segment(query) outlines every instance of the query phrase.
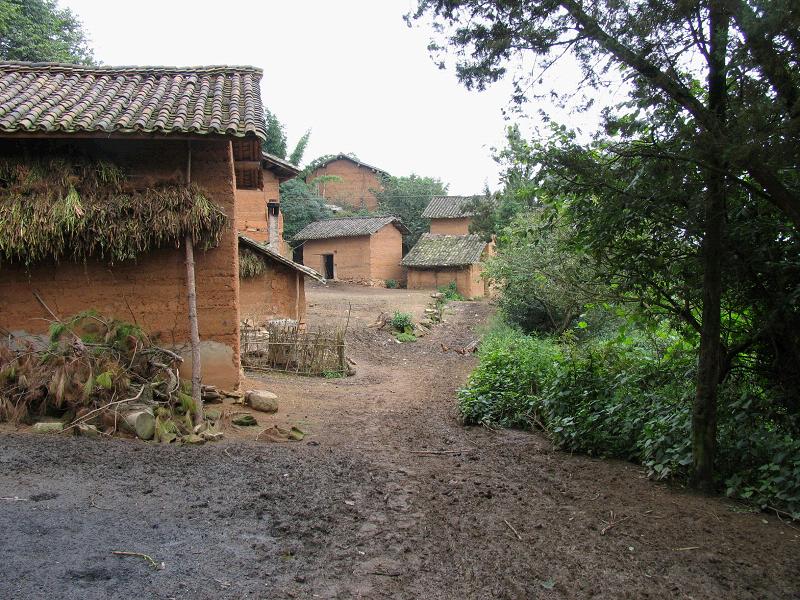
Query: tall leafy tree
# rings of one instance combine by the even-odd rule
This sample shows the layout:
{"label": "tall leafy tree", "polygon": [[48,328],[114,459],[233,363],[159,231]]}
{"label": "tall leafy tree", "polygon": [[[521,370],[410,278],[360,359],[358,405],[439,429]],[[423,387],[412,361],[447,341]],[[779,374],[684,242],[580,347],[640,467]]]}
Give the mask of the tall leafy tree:
{"label": "tall leafy tree", "polygon": [[409,250],[429,227],[429,221],[421,216],[433,196],[447,194],[447,185],[437,178],[431,177],[423,177],[413,174],[409,176],[386,178],[382,190],[376,192],[379,208],[381,212],[399,217],[410,231],[404,238],[404,250]]}
{"label": "tall leafy tree", "polygon": [[301,137],[296,144],[288,159],[292,164],[299,165],[302,161],[306,149],[310,139],[311,131],[309,128]]}
{"label": "tall leafy tree", "polygon": [[265,109],[266,133],[266,138],[262,145],[263,150],[268,153],[278,157],[285,160],[287,153],[287,140],[285,130],[283,125],[272,111]]}
{"label": "tall leafy tree", "polygon": [[[643,168],[674,172],[680,164],[689,172],[683,183],[695,193],[686,199],[686,219],[696,225],[689,237],[670,207],[680,206],[668,202],[655,227],[664,232],[664,241],[685,238],[684,252],[692,255],[702,290],[693,319],[698,323],[700,346],[692,432],[695,484],[704,489],[712,488],[715,446],[717,387],[724,373],[725,347],[722,332],[723,271],[731,208],[735,202],[742,210],[763,211],[764,202],[773,208],[780,239],[796,239],[800,216],[800,74],[797,58],[800,53],[800,14],[795,3],[783,0],[709,0],[687,3],[639,3],[611,0],[484,1],[480,0],[420,0],[415,18],[430,14],[459,56],[456,72],[465,86],[482,88],[506,75],[510,64],[522,57],[534,58],[545,71],[570,51],[583,69],[585,85],[601,88],[610,72],[618,73],[629,86],[629,103],[606,111],[607,134],[618,136],[622,153]],[[628,179],[613,181],[597,175],[589,161],[589,180],[603,180],[623,198],[642,171],[626,172]],[[515,100],[525,101],[528,89],[537,89],[537,80],[515,79]],[[641,220],[641,205],[623,207],[622,214]],[[605,149],[595,149],[594,163],[608,167]],[[755,339],[740,342],[752,345]]]}
{"label": "tall leafy tree", "polygon": [[284,239],[289,240],[304,227],[312,222],[331,217],[332,213],[325,205],[325,199],[319,195],[315,185],[306,183],[303,179],[298,177],[289,180],[281,184],[281,206],[284,222]]}
{"label": "tall leafy tree", "polygon": [[0,0],[0,60],[44,62],[48,61],[87,64],[91,64],[94,60],[92,51],[89,45],[88,36],[76,15],[67,8],[61,9],[55,0]]}

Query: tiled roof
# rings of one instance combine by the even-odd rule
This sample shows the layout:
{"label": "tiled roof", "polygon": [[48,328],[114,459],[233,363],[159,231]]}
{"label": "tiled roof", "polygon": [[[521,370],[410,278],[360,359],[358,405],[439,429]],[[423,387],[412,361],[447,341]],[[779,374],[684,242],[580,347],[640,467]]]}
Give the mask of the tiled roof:
{"label": "tiled roof", "polygon": [[262,165],[264,168],[273,172],[279,177],[281,181],[287,180],[297,176],[302,171],[299,167],[288,161],[266,152],[262,152]]}
{"label": "tiled roof", "polygon": [[301,265],[281,255],[270,248],[246,236],[239,234],[239,243],[261,254],[266,257],[278,262],[320,282],[326,281],[321,274],[307,266]]}
{"label": "tiled roof", "polygon": [[264,120],[259,85],[262,74],[260,69],[245,66],[173,67],[101,67],[50,63],[0,62],[0,133],[35,132],[167,133],[207,135],[212,134],[265,137]]}
{"label": "tiled roof", "polygon": [[428,268],[433,267],[462,266],[469,265],[479,262],[487,244],[478,235],[465,235],[461,236],[447,235],[424,233],[417,243],[402,260],[401,264],[408,267]]}
{"label": "tiled roof", "polygon": [[477,196],[433,196],[431,200],[423,212],[421,217],[428,218],[458,218],[474,216],[475,212],[469,209],[470,205]]}
{"label": "tiled roof", "polygon": [[347,160],[359,166],[361,166],[373,171],[386,177],[390,177],[389,173],[379,168],[366,163],[355,158],[347,154],[341,153],[328,159],[316,166],[315,170],[322,168],[335,161],[340,160]]}
{"label": "tiled roof", "polygon": [[377,216],[375,217],[348,217],[328,219],[314,222],[308,225],[295,235],[293,239],[298,241],[371,235],[375,233],[388,224],[392,224],[405,234],[409,231],[396,216]]}

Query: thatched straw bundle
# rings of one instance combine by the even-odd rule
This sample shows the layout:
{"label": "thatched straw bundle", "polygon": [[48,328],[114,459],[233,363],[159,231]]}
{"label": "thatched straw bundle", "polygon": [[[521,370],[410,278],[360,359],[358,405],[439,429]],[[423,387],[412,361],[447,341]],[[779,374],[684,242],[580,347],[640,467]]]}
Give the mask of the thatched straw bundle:
{"label": "thatched straw bundle", "polygon": [[193,185],[166,185],[140,190],[131,189],[122,171],[109,163],[88,160],[68,161],[56,158],[35,161],[0,157],[0,261],[27,265],[44,260],[84,260],[90,257],[111,263],[129,260],[155,248],[179,245],[188,232],[199,247],[206,249],[216,246],[228,222],[226,214],[213,203],[202,189]]}
{"label": "thatched straw bundle", "polygon": [[266,271],[268,267],[266,259],[261,255],[245,247],[240,246],[239,251],[239,277],[242,279],[258,277]]}

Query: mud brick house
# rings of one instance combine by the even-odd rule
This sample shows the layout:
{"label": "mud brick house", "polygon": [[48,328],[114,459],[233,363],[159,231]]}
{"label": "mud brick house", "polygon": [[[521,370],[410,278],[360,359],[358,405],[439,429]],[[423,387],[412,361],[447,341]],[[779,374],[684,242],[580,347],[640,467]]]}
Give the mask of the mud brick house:
{"label": "mud brick house", "polygon": [[288,319],[303,325],[306,310],[305,291],[305,277],[324,282],[322,276],[314,270],[295,263],[264,243],[239,234],[240,310],[241,319],[252,324],[261,324],[278,319]]}
{"label": "mud brick house", "polygon": [[[204,381],[228,388],[238,384],[240,369],[240,289],[239,246],[238,226],[269,243],[270,221],[247,216],[259,202],[268,217],[271,184],[287,174],[286,167],[260,155],[265,131],[259,88],[262,71],[252,67],[94,67],[48,63],[0,62],[0,330],[16,339],[37,338],[47,333],[49,309],[64,317],[92,308],[108,316],[135,322],[164,344],[187,353],[189,333],[184,240],[188,234],[194,238],[197,303]],[[259,253],[284,268],[300,272],[273,250]],[[298,290],[285,286],[283,292],[297,302]],[[284,311],[297,315],[296,306]]]}
{"label": "mud brick house", "polygon": [[471,206],[474,201],[475,196],[434,196],[422,214],[423,218],[430,219],[429,233],[447,235],[466,235],[470,233],[469,229],[474,213]]}
{"label": "mud brick house", "polygon": [[[257,148],[257,155],[247,156],[248,147],[237,151],[238,142],[234,142],[234,157],[237,168],[237,229],[239,233],[239,262],[240,284],[239,303],[241,320],[258,325],[276,319],[290,319],[300,324],[304,322],[306,304],[304,287],[306,277],[320,281],[324,281],[321,275],[313,270],[298,264],[286,257],[290,250],[283,238],[283,215],[280,209],[280,183],[299,175],[300,171],[296,166],[271,154],[263,153]],[[250,165],[253,170],[246,175],[240,174],[245,165]]]}
{"label": "mud brick house", "polygon": [[322,182],[319,186],[319,193],[330,203],[343,208],[366,209],[372,211],[376,209],[378,204],[375,192],[383,189],[383,180],[390,175],[379,168],[367,164],[345,154],[339,154],[321,163],[308,175],[306,181],[310,182],[321,176],[336,176],[338,180]]}
{"label": "mud brick house", "polygon": [[254,241],[266,243],[272,250],[284,255],[288,253],[288,249],[283,240],[283,216],[280,210],[280,184],[299,175],[300,169],[291,163],[273,155],[261,152],[261,148],[254,148],[246,141],[236,141],[232,144],[236,169],[237,196],[236,229]]}
{"label": "mud brick house", "polygon": [[293,240],[303,243],[300,250],[302,263],[322,273],[325,278],[379,286],[391,279],[399,282],[404,280],[404,272],[400,264],[402,256],[402,236],[409,231],[396,216],[376,216],[372,217],[351,217],[327,219],[309,224],[294,236]]}
{"label": "mud brick house", "polygon": [[481,261],[489,251],[489,245],[476,235],[445,235],[430,233],[424,233],[417,243],[402,260],[402,265],[407,268],[407,288],[412,289],[433,289],[455,283],[458,292],[468,298],[483,297],[486,293],[485,283],[481,276],[482,272]]}

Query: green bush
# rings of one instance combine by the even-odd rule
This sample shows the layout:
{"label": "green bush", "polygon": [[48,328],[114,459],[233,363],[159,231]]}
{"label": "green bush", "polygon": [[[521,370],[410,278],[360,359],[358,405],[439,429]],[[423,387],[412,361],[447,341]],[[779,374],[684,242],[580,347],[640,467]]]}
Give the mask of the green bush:
{"label": "green bush", "polygon": [[457,290],[456,282],[452,281],[446,286],[440,286],[437,291],[442,294],[444,298],[448,301],[461,301],[466,300]]}
{"label": "green bush", "polygon": [[417,342],[417,337],[412,333],[398,332],[394,334],[397,340],[404,343],[409,342]]}
{"label": "green bush", "polygon": [[405,333],[411,333],[413,330],[413,316],[409,313],[395,311],[390,323],[393,329],[398,332]]}
{"label": "green bush", "polygon": [[395,289],[399,288],[399,283],[397,280],[393,279],[387,279],[385,282],[385,287],[389,289]]}
{"label": "green bush", "polygon": [[[692,382],[695,376],[696,350],[693,343],[665,330],[647,332],[639,330],[623,331],[614,337],[592,337],[589,333],[579,340],[569,331],[563,338],[528,336],[501,324],[487,334],[479,350],[480,363],[459,395],[459,408],[465,423],[528,428],[543,427],[557,445],[569,451],[628,459],[643,464],[652,478],[686,480],[692,463],[691,446]],[[729,496],[800,515],[800,444],[790,420],[782,421],[769,414],[761,386],[744,374],[726,381],[719,394],[717,481]]]}

